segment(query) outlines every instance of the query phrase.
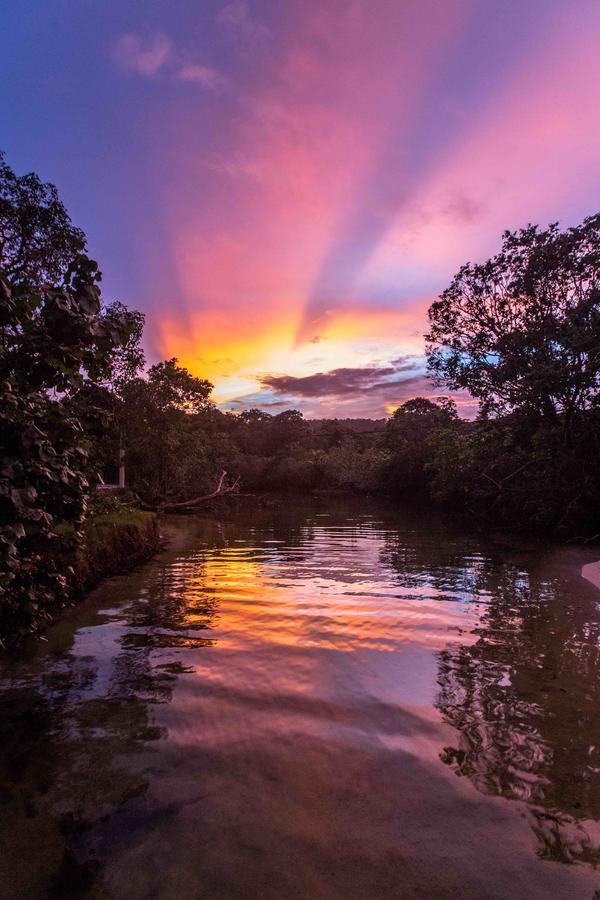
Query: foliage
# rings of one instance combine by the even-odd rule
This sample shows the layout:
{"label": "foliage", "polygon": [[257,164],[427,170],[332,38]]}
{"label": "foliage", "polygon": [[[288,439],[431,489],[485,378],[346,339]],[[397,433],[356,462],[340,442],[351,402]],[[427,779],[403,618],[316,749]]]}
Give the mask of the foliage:
{"label": "foliage", "polygon": [[441,398],[435,402],[425,398],[419,397],[407,401],[397,409],[387,424],[384,436],[384,446],[390,451],[391,455],[386,474],[388,489],[394,494],[417,495],[426,492],[430,477],[428,467],[430,437],[439,429],[448,429],[455,430],[460,427],[455,404],[450,398]]}
{"label": "foliage", "polygon": [[[2,160],[0,167],[0,254],[7,271],[0,273],[0,414],[3,424],[0,443],[0,627],[26,627],[43,617],[50,603],[68,592],[70,571],[63,558],[80,538],[87,503],[90,437],[76,400],[88,385],[111,379],[119,360],[119,348],[130,348],[135,320],[123,306],[102,310],[99,289],[100,274],[96,263],[79,252],[85,243],[81,232],[73,228],[53,186],[41,184],[35,175],[17,178]],[[62,282],[58,287],[47,284],[49,280]]]}
{"label": "foliage", "polygon": [[188,489],[196,494],[209,484],[213,469],[211,451],[203,426],[210,420],[212,406],[209,399],[212,386],[208,381],[193,376],[173,359],[151,366],[146,378],[134,378],[121,387],[116,423],[127,451],[126,460],[131,484],[147,499],[156,500],[184,495]]}
{"label": "foliage", "polygon": [[389,468],[393,461],[393,456],[389,450],[375,445],[367,448],[361,448],[351,436],[339,446],[330,448],[327,452],[321,451],[321,470],[323,474],[322,482],[327,486],[346,488],[359,491],[378,492],[384,487]]}
{"label": "foliage", "polygon": [[561,232],[556,223],[543,230],[531,225],[516,232],[505,232],[501,252],[483,264],[465,264],[429,311],[430,329],[426,339],[430,373],[454,390],[465,388],[481,401],[484,412],[505,413],[518,409],[528,410],[555,422],[561,414],[564,427],[569,428],[575,414],[589,409],[597,402],[600,379],[600,213],[585,219],[581,225]]}
{"label": "foliage", "polygon": [[187,412],[198,412],[206,407],[213,386],[206,380],[198,378],[190,374],[186,368],[178,366],[177,359],[173,358],[155,365],[149,368],[147,379],[144,380],[144,388],[150,395],[151,401],[155,408],[162,412],[175,410]]}
{"label": "foliage", "polygon": [[426,466],[433,498],[494,524],[509,524],[550,531],[558,535],[599,533],[600,525],[600,236],[600,213],[585,219],[581,225],[561,232],[555,223],[542,231],[535,225],[504,236],[501,252],[484,264],[465,264],[429,312],[431,329],[427,337],[430,372],[451,389],[466,388],[481,401],[481,415],[474,425],[460,431],[445,430],[431,436]]}
{"label": "foliage", "polygon": [[428,468],[431,474],[431,494],[434,500],[493,525],[509,525],[553,533],[559,536],[594,534],[598,532],[600,501],[600,412],[592,410],[586,418],[576,421],[573,443],[565,443],[562,425],[548,426],[540,417],[518,413],[492,420],[481,420],[464,434],[438,432],[431,441]]}
{"label": "foliage", "polygon": [[[103,384],[119,397],[125,385],[145,366],[145,357],[141,344],[145,321],[145,315],[138,311],[129,309],[118,300],[102,308],[102,326],[112,332],[115,341],[106,358],[106,374]],[[123,322],[127,322],[127,327],[124,334],[122,327]]]}
{"label": "foliage", "polygon": [[0,151],[0,269],[14,285],[28,284],[32,287],[39,288],[44,284],[55,285],[61,282],[65,274],[87,247],[83,231],[74,227],[54,185],[42,183],[37,175],[32,173],[18,177],[6,163],[4,154]]}
{"label": "foliage", "polygon": [[110,368],[110,355],[118,340],[127,341],[127,318],[112,320],[109,326],[101,314],[96,264],[81,256],[70,270],[66,287],[33,293],[26,285],[11,287],[6,279],[1,279],[0,310],[3,343],[0,352],[0,412],[2,419],[0,486],[0,608],[5,619],[25,620],[38,618],[54,597],[67,590],[67,578],[59,556],[73,538],[61,539],[56,525],[71,522],[77,539],[87,503],[87,439],[80,421],[66,400],[80,389],[85,378],[106,376]]}

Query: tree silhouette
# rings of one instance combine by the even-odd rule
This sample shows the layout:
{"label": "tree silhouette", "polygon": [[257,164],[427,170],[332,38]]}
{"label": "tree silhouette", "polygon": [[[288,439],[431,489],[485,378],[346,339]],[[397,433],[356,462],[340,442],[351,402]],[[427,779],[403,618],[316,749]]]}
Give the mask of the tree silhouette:
{"label": "tree silhouette", "polygon": [[544,230],[532,225],[515,232],[505,232],[501,252],[483,264],[466,263],[429,311],[430,329],[426,338],[429,370],[437,380],[453,389],[467,389],[481,401],[484,412],[505,413],[517,409],[530,410],[553,422],[561,415],[567,429],[574,415],[597,402],[600,383],[600,213],[585,219],[581,225],[561,232],[555,223]]}
{"label": "tree silhouette", "polygon": [[54,185],[42,182],[34,172],[18,177],[5,161],[5,155],[0,150],[0,270],[16,285],[27,283],[32,286],[55,285],[61,282],[69,268],[80,254],[85,253],[86,241],[84,233],[73,225]]}

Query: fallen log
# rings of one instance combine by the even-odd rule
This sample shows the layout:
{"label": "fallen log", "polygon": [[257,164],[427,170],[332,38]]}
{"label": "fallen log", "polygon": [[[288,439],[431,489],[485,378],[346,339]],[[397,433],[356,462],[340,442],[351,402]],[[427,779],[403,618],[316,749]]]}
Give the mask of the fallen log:
{"label": "fallen log", "polygon": [[227,472],[223,470],[216,488],[213,492],[196,498],[176,502],[164,503],[151,507],[145,504],[145,508],[149,508],[159,512],[164,511],[170,511],[178,509],[190,509],[200,505],[205,502],[220,496],[226,495],[236,491],[239,485],[239,478],[234,481],[231,485],[226,483]]}

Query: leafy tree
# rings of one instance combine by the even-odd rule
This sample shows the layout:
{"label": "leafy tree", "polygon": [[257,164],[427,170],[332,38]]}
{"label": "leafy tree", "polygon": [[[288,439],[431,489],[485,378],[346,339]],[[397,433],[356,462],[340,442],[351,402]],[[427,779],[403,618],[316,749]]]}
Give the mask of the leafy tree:
{"label": "leafy tree", "polygon": [[436,429],[457,428],[458,420],[455,403],[450,398],[441,398],[435,402],[423,397],[418,397],[407,401],[398,408],[388,422],[383,437],[383,444],[392,454],[385,480],[387,489],[398,494],[405,495],[426,494],[430,478],[427,466],[429,459],[429,439]]}
{"label": "leafy tree", "polygon": [[107,359],[107,377],[104,382],[105,387],[119,395],[126,383],[137,375],[145,363],[145,357],[141,344],[145,321],[144,314],[136,310],[131,310],[119,301],[114,301],[102,309],[103,326],[114,331],[115,337],[119,335],[122,322],[127,319],[127,338],[124,344],[119,342],[115,343]]}
{"label": "leafy tree", "polygon": [[310,436],[310,429],[301,412],[294,410],[286,410],[276,416],[254,408],[230,417],[234,434],[242,450],[246,453],[255,455],[270,456],[288,453],[294,444],[306,442]]}
{"label": "leafy tree", "polygon": [[3,425],[0,435],[0,631],[28,625],[43,617],[49,603],[69,591],[67,553],[77,544],[86,509],[97,437],[114,409],[113,390],[144,363],[140,343],[144,317],[117,302],[102,308],[99,286],[101,276],[96,263],[85,255],[85,235],[72,224],[54,186],[42,183],[36,174],[16,176],[0,153],[0,413]]}
{"label": "leafy tree", "polygon": [[[43,291],[66,283],[82,265],[86,248],[86,239],[83,231],[73,225],[54,185],[42,182],[34,172],[18,177],[6,162],[4,153],[0,151],[0,270],[13,288],[26,286],[35,291]],[[130,310],[119,301],[103,307],[102,314],[105,318],[103,325],[105,333],[112,329],[113,343],[103,364],[105,380],[118,381],[134,376],[144,363],[141,341],[144,323],[144,314]],[[119,336],[124,318],[128,319],[128,337],[125,345],[121,344]],[[90,260],[84,265],[93,265],[94,280],[99,283],[101,276],[96,265]],[[111,366],[105,365],[110,357]]]}
{"label": "leafy tree", "polygon": [[5,160],[4,154],[0,151],[0,269],[13,285],[28,284],[33,287],[38,288],[45,284],[58,285],[79,255],[85,252],[86,246],[85,236],[81,230],[74,227],[54,185],[42,182],[36,174],[32,173],[17,177]]}
{"label": "leafy tree", "polygon": [[198,412],[207,406],[213,385],[209,381],[193,376],[186,368],[178,366],[178,361],[175,357],[154,365],[148,370],[147,384],[154,403],[159,411],[178,410],[188,412]]}
{"label": "leafy tree", "polygon": [[229,418],[233,434],[243,453],[257,456],[269,454],[272,416],[264,411],[253,408],[243,411],[238,415],[230,414]]}
{"label": "leafy tree", "polygon": [[124,384],[121,391],[121,406],[118,414],[124,433],[130,484],[148,499],[153,500],[199,492],[199,488],[208,483],[213,474],[208,443],[212,432],[210,395],[212,386],[210,382],[192,375],[186,368],[178,366],[177,359],[173,358],[150,367],[146,378],[135,378]]}
{"label": "leafy tree", "polygon": [[530,410],[552,422],[561,416],[567,430],[574,416],[597,403],[600,383],[600,213],[585,219],[581,225],[561,232],[555,223],[544,230],[532,225],[515,232],[505,232],[501,252],[483,264],[468,263],[460,269],[450,286],[429,309],[430,329],[426,337],[429,370],[436,379],[454,389],[467,389],[481,401],[483,413],[503,414],[519,408]]}
{"label": "leafy tree", "polygon": [[87,504],[87,460],[89,443],[70,400],[81,389],[87,379],[100,380],[109,376],[116,346],[128,344],[130,320],[127,315],[102,316],[96,263],[80,255],[66,272],[63,287],[35,291],[24,281],[11,285],[6,278],[0,278],[0,413],[3,424],[0,441],[0,625],[14,629],[19,624],[27,625],[43,616],[49,603],[67,590],[64,553],[78,537]]}
{"label": "leafy tree", "polygon": [[434,428],[450,426],[458,420],[456,405],[452,399],[447,397],[442,397],[434,401],[421,397],[416,397],[407,401],[397,408],[387,424],[385,436],[386,444],[391,449],[397,449],[400,444],[407,447],[422,442]]}
{"label": "leafy tree", "polygon": [[272,417],[271,424],[272,442],[271,452],[278,452],[285,453],[295,444],[301,443],[308,435],[308,428],[301,412],[297,410],[290,409],[282,412]]}

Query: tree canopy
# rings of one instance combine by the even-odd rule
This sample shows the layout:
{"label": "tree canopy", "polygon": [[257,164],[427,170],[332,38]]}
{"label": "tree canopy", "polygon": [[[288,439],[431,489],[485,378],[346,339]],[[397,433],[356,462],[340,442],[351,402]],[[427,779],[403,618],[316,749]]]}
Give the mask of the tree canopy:
{"label": "tree canopy", "polygon": [[76,544],[84,518],[89,491],[91,433],[88,425],[97,412],[90,389],[111,383],[121,372],[133,374],[142,358],[139,343],[144,318],[118,303],[102,308],[98,265],[81,252],[86,243],[80,230],[73,228],[55,189],[33,175],[17,178],[1,159],[0,172],[0,260],[5,269],[0,271],[0,416],[3,422],[0,437],[0,618],[33,621],[43,615],[48,602],[66,589],[68,570],[60,551]]}
{"label": "tree canopy", "polygon": [[466,263],[429,311],[430,330],[426,336],[429,370],[436,380],[452,389],[466,389],[481,402],[483,412],[499,414],[525,408],[553,421],[562,413],[567,424],[574,414],[597,403],[600,385],[600,213],[585,219],[581,225],[561,231],[556,223],[543,230],[533,225],[515,232],[505,231],[501,251],[483,264]]}
{"label": "tree canopy", "polygon": [[35,172],[17,176],[6,162],[4,153],[0,152],[0,269],[13,284],[17,285],[25,282],[34,287],[59,284],[78,256],[86,251],[86,241],[84,233],[73,225],[54,185],[42,182]]}

